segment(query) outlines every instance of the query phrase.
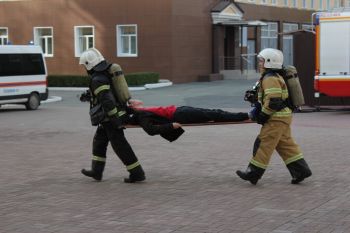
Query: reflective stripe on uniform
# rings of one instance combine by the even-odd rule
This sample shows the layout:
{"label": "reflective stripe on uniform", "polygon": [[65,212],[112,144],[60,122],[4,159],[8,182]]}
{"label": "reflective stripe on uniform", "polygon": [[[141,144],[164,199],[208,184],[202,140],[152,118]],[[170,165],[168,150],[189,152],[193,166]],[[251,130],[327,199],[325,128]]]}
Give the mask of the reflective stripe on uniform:
{"label": "reflective stripe on uniform", "polygon": [[103,162],[106,162],[106,158],[105,157],[101,157],[93,155],[92,160]]}
{"label": "reflective stripe on uniform", "polygon": [[292,112],[290,108],[287,107],[285,108],[280,111],[273,113],[272,116],[281,117],[288,117],[292,115]]}
{"label": "reflective stripe on uniform", "polygon": [[253,159],[251,159],[250,163],[256,166],[257,167],[261,168],[265,170],[267,167],[267,165],[261,163]]}
{"label": "reflective stripe on uniform", "polygon": [[95,88],[94,95],[97,96],[101,91],[105,90],[109,90],[110,89],[110,85],[103,85],[99,86],[96,90]]}
{"label": "reflective stripe on uniform", "polygon": [[118,112],[117,108],[115,108],[113,109],[106,114],[109,116],[113,116],[111,115],[117,114],[118,117],[125,115],[127,113],[124,111],[120,111]]}
{"label": "reflective stripe on uniform", "polygon": [[284,108],[281,110],[277,112],[275,112],[271,111],[264,107],[262,108],[262,112],[263,112],[268,115],[272,116],[281,117],[287,117],[291,116],[292,112],[288,107]]}
{"label": "reflective stripe on uniform", "polygon": [[137,166],[141,166],[140,165],[139,161],[136,162],[127,166],[126,167],[126,168],[128,171],[133,169],[137,167]]}
{"label": "reflective stripe on uniform", "polygon": [[282,93],[282,89],[280,88],[269,88],[264,90],[264,94],[277,94],[275,93],[280,94]]}
{"label": "reflective stripe on uniform", "polygon": [[268,108],[263,107],[262,109],[262,113],[263,112],[268,115],[270,115],[274,113],[274,112],[267,109]]}
{"label": "reflective stripe on uniform", "polygon": [[303,157],[302,153],[299,154],[290,158],[285,161],[284,161],[286,165],[287,165],[298,160],[303,159]]}
{"label": "reflective stripe on uniform", "polygon": [[106,114],[109,116],[111,116],[117,113],[118,111],[116,107],[114,108]]}
{"label": "reflective stripe on uniform", "polygon": [[288,90],[282,90],[282,99],[284,100],[288,98],[289,94],[288,95]]}
{"label": "reflective stripe on uniform", "polygon": [[119,117],[124,115],[125,114],[127,113],[124,111],[120,111],[117,113]]}

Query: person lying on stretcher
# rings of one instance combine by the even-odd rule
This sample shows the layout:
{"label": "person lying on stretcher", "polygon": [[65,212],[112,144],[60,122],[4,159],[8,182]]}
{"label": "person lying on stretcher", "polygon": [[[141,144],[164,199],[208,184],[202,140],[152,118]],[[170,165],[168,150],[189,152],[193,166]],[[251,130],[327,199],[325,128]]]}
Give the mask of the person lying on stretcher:
{"label": "person lying on stretcher", "polygon": [[144,130],[144,131],[150,135],[159,135],[171,142],[176,140],[184,131],[181,124],[207,123],[214,122],[236,122],[248,120],[248,113],[241,112],[235,113],[224,111],[220,109],[210,109],[198,108],[187,106],[181,106],[177,107],[176,105],[153,107],[144,107],[142,101],[138,100],[130,100],[130,119],[128,124],[135,125],[140,125]]}

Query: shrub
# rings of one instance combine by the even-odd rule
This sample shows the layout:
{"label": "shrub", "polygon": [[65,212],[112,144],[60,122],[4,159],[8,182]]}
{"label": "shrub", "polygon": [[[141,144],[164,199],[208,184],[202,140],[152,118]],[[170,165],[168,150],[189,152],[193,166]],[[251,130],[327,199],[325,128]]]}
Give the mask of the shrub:
{"label": "shrub", "polygon": [[132,73],[125,75],[126,80],[129,86],[142,86],[148,83],[158,83],[159,81],[159,73],[149,72],[141,72],[139,73]]}
{"label": "shrub", "polygon": [[48,78],[48,86],[51,87],[88,87],[89,83],[89,79],[87,76],[79,75],[49,75]]}
{"label": "shrub", "polygon": [[[48,78],[48,86],[51,87],[88,87],[89,83],[89,79],[87,76],[81,75],[49,75]],[[158,83],[159,81],[159,74],[154,72],[142,72],[138,73],[134,73],[126,74],[125,77],[127,82],[129,86],[142,86],[149,83]]]}

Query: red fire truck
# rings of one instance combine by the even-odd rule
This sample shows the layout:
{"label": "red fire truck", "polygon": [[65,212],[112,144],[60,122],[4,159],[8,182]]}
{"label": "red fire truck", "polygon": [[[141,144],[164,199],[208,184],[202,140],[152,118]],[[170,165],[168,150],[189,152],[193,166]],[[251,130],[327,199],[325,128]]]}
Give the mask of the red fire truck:
{"label": "red fire truck", "polygon": [[322,94],[333,97],[350,97],[350,10],[346,11],[342,9],[326,12],[319,12],[314,14],[313,17],[315,27],[316,39],[316,67],[314,81],[315,97],[319,97]]}

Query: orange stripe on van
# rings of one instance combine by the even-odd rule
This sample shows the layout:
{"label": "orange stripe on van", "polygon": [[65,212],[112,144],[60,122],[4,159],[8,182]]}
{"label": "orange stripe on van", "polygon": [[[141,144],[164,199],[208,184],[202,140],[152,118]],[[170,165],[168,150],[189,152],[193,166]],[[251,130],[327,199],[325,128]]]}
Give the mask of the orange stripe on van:
{"label": "orange stripe on van", "polygon": [[315,42],[316,46],[315,53],[315,74],[318,75],[320,70],[320,50],[319,52],[320,46],[320,28],[318,24],[315,28],[316,30]]}
{"label": "orange stripe on van", "polygon": [[341,21],[346,20],[350,20],[350,17],[348,17],[342,16],[344,17],[338,16],[340,17],[330,17],[320,18],[320,21],[337,21],[337,20]]}
{"label": "orange stripe on van", "polygon": [[28,86],[45,85],[46,87],[46,81],[33,81],[31,82],[18,82],[4,83],[0,83],[0,87],[7,87],[24,86]]}

